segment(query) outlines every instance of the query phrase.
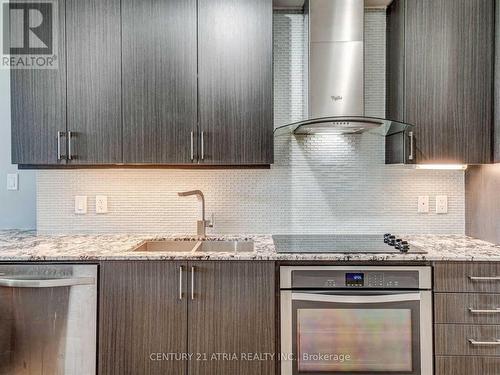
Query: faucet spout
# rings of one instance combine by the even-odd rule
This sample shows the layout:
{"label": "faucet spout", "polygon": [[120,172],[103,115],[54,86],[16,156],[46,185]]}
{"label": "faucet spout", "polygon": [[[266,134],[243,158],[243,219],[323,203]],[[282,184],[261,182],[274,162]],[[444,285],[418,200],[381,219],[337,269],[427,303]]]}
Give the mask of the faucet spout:
{"label": "faucet spout", "polygon": [[199,190],[191,190],[193,191],[180,192],[179,191],[178,196],[184,197],[189,196],[196,196],[201,200],[202,204],[202,213],[201,218],[202,219],[197,222],[197,235],[200,237],[205,238],[206,236],[206,228],[209,227],[213,227],[212,223],[206,220],[205,213],[205,200],[203,192]]}

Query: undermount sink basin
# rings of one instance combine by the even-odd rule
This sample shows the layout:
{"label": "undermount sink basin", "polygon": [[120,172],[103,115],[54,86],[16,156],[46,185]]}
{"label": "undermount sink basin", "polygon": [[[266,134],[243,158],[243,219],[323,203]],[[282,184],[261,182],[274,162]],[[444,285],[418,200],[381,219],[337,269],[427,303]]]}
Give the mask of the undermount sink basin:
{"label": "undermount sink basin", "polygon": [[197,247],[199,241],[185,241],[163,240],[156,240],[154,241],[146,241],[142,243],[136,248],[132,251],[143,252],[189,252],[194,251],[195,247]]}
{"label": "undermount sink basin", "polygon": [[194,241],[170,240],[158,240],[154,241],[145,241],[132,251],[139,252],[209,252],[232,253],[237,253],[254,252],[254,241],[240,241],[236,240],[232,241],[212,241],[208,240]]}

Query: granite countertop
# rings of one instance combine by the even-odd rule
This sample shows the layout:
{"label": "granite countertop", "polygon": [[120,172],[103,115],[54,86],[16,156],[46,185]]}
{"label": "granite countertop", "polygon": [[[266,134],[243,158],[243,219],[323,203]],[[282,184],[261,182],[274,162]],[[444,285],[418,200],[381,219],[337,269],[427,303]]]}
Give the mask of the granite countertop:
{"label": "granite countertop", "polygon": [[104,260],[263,260],[318,260],[341,261],[500,261],[500,246],[483,241],[460,235],[416,235],[404,236],[410,243],[423,249],[428,254],[345,254],[341,253],[327,254],[278,254],[275,249],[274,243],[271,235],[231,235],[209,236],[208,240],[212,241],[242,239],[254,241],[255,251],[251,253],[216,253],[196,252],[192,253],[162,252],[136,252],[132,250],[145,240],[173,239],[182,241],[186,240],[195,241],[194,236],[184,235],[44,235],[37,236],[35,232],[27,231],[9,230],[11,231],[0,231],[0,261],[81,261]]}

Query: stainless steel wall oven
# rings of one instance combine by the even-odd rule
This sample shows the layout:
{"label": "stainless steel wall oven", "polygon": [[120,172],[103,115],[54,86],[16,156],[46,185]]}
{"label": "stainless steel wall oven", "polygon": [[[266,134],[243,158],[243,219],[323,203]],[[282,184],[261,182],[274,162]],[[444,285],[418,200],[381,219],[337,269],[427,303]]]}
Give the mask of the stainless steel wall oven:
{"label": "stainless steel wall oven", "polygon": [[281,304],[281,375],[347,374],[368,375],[433,375],[432,342],[432,318],[431,267],[393,267],[371,266],[367,267],[307,266],[283,266],[280,270]]}

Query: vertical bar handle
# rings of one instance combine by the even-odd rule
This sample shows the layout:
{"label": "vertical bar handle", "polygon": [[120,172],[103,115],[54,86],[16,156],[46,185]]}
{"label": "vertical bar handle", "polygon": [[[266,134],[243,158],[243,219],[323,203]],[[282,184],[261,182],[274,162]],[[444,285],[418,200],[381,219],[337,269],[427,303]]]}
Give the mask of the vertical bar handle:
{"label": "vertical bar handle", "polygon": [[410,141],[410,152],[408,158],[411,161],[413,161],[415,157],[414,152],[415,139],[414,138],[414,132],[412,131],[410,131],[408,135],[409,135]]}
{"label": "vertical bar handle", "polygon": [[70,160],[72,160],[72,132],[70,131],[69,130],[67,134],[68,136],[68,155],[67,159]]}
{"label": "vertical bar handle", "polygon": [[182,300],[183,298],[183,266],[180,266],[179,269],[179,300]]}
{"label": "vertical bar handle", "polygon": [[63,160],[63,157],[61,153],[61,139],[65,134],[65,132],[59,131],[57,133],[57,160]]}
{"label": "vertical bar handle", "polygon": [[194,161],[194,133],[192,130],[190,133],[190,157],[191,161]]}
{"label": "vertical bar handle", "polygon": [[201,131],[200,135],[201,137],[201,160],[204,160],[205,155],[204,148],[204,131]]}
{"label": "vertical bar handle", "polygon": [[192,266],[191,269],[191,300],[194,300],[195,298],[194,286],[195,278],[195,266]]}

